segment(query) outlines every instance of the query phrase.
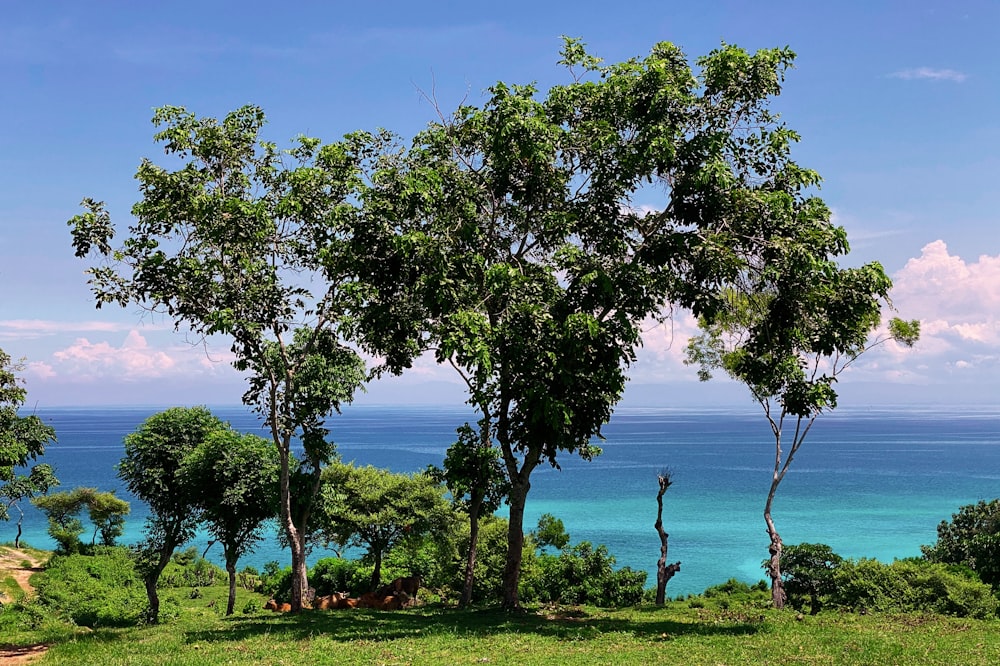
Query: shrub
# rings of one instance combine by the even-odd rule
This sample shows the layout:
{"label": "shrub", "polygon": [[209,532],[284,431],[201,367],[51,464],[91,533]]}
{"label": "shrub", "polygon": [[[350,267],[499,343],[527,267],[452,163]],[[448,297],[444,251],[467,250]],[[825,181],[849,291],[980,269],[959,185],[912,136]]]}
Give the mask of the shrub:
{"label": "shrub", "polygon": [[137,624],[146,606],[146,597],[143,584],[136,572],[134,564],[126,548],[96,547],[94,555],[69,555],[53,557],[43,572],[35,577],[34,581],[40,602],[81,626],[125,626]]}
{"label": "shrub", "polygon": [[838,567],[833,576],[834,588],[830,598],[832,604],[853,610],[884,612],[928,612],[967,617],[983,618],[996,615],[999,603],[989,586],[969,576],[967,571],[941,564],[912,559],[885,564],[871,559],[849,560]]}
{"label": "shrub", "polygon": [[337,591],[346,591],[355,596],[367,590],[368,580],[364,571],[358,576],[359,565],[357,561],[334,557],[322,559],[316,562],[309,575],[310,584],[316,589],[317,596],[325,596]]}
{"label": "shrub", "polygon": [[789,545],[783,551],[781,561],[782,575],[789,602],[796,610],[801,610],[807,597],[810,602],[810,612],[815,615],[821,608],[823,599],[833,592],[834,581],[833,576],[837,567],[843,562],[843,558],[838,555],[827,545],[803,543],[796,545]]}
{"label": "shrub", "polygon": [[[206,559],[199,556],[196,549],[188,549],[175,554],[171,561],[164,569],[158,581],[158,588],[181,587],[208,587],[228,580],[228,575],[222,568]],[[193,558],[189,551],[194,550]]]}
{"label": "shrub", "polygon": [[568,550],[564,550],[557,555],[542,554],[538,558],[540,579],[536,588],[538,601],[574,604],[591,604],[604,607],[634,605],[642,601],[647,572],[633,570],[627,567],[616,571],[613,567],[616,561],[603,544],[595,548],[588,542],[581,542]]}
{"label": "shrub", "polygon": [[952,517],[951,521],[942,521],[937,528],[938,540],[933,546],[922,546],[923,555],[928,561],[967,566],[976,572],[982,581],[992,586],[994,590],[1000,590],[1000,498],[988,502],[981,500],[976,504],[962,506]]}

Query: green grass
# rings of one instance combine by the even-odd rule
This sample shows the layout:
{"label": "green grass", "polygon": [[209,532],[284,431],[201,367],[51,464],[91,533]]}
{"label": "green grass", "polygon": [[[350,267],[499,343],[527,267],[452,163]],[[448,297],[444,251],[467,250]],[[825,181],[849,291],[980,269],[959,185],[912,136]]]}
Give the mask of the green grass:
{"label": "green grass", "polygon": [[795,612],[694,608],[677,601],[663,608],[648,607],[613,611],[590,608],[534,611],[514,616],[495,610],[416,609],[399,612],[353,611],[310,611],[297,615],[267,613],[239,614],[243,605],[260,601],[259,595],[241,594],[235,617],[223,618],[225,588],[202,589],[202,598],[191,599],[189,589],[164,590],[168,606],[180,605],[179,617],[159,626],[95,630],[54,644],[42,663],[156,664],[391,664],[847,664],[879,665],[934,664],[991,665],[1000,663],[1000,621],[962,620],[938,616],[825,614],[797,619]]}

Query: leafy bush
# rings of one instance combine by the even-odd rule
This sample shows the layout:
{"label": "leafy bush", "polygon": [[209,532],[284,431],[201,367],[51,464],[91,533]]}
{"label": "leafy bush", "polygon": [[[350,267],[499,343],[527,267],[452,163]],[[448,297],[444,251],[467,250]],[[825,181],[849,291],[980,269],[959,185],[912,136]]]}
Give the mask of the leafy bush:
{"label": "leafy bush", "polygon": [[334,557],[322,559],[316,562],[309,575],[310,585],[316,589],[317,596],[325,596],[337,591],[346,591],[356,596],[363,592],[367,591],[368,579],[370,572],[359,571],[359,565],[357,561]]}
{"label": "leafy bush", "polygon": [[591,604],[604,607],[634,605],[642,601],[647,572],[633,570],[627,567],[616,571],[613,567],[616,561],[603,544],[594,548],[590,542],[581,542],[568,550],[564,550],[557,555],[542,554],[538,558],[537,578],[535,587],[538,601],[574,604]]}
{"label": "leafy bush", "polygon": [[263,571],[261,575],[261,585],[258,591],[263,594],[268,595],[274,598],[282,598],[286,599],[290,598],[291,582],[291,566],[282,568],[277,561],[270,561],[265,563]]}
{"label": "leafy bush", "polygon": [[832,604],[853,610],[884,612],[928,612],[967,617],[984,618],[996,615],[999,603],[988,585],[968,575],[967,571],[941,564],[912,559],[885,564],[871,559],[849,560],[837,567],[833,577],[834,589],[830,597]]}
{"label": "leafy bush", "polygon": [[976,504],[962,506],[952,517],[951,521],[943,521],[937,526],[938,540],[933,546],[922,546],[923,555],[928,561],[967,566],[976,572],[982,581],[992,586],[994,590],[1000,590],[1000,498],[988,502],[981,500]]}
{"label": "leafy bush", "polygon": [[162,573],[158,582],[158,588],[181,587],[205,587],[223,583],[228,580],[228,575],[222,568],[206,559],[199,556],[195,548],[193,558],[190,552],[192,548],[175,554]]}
{"label": "leafy bush", "polygon": [[145,609],[147,602],[143,584],[136,572],[134,564],[126,548],[96,547],[94,556],[70,555],[53,557],[43,572],[35,577],[34,581],[40,602],[81,626],[125,626],[137,624]]}
{"label": "leafy bush", "polygon": [[811,614],[817,614],[821,608],[823,599],[833,592],[834,582],[833,578],[835,570],[843,562],[843,558],[838,555],[827,545],[804,543],[785,547],[781,560],[782,575],[789,602],[795,609],[801,610],[808,597]]}
{"label": "leafy bush", "polygon": [[690,608],[700,608],[711,607],[725,610],[735,606],[768,607],[771,603],[769,588],[767,582],[762,580],[752,585],[734,578],[731,578],[723,583],[709,587],[702,594],[688,597],[687,602]]}

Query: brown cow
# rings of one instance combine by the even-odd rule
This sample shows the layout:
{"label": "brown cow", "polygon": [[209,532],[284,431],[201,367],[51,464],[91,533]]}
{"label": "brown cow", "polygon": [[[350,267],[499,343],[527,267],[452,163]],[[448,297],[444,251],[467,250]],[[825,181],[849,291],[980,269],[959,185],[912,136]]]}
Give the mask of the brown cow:
{"label": "brown cow", "polygon": [[291,605],[288,603],[277,603],[275,599],[271,598],[265,604],[264,608],[271,611],[276,612],[291,612]]}

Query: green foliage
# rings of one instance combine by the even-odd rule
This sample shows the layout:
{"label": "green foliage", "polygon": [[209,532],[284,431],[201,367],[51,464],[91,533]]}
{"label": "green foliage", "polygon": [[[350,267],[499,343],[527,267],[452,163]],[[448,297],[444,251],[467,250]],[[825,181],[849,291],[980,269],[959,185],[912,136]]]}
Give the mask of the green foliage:
{"label": "green foliage", "polygon": [[318,536],[327,543],[367,549],[366,560],[374,565],[369,589],[377,589],[381,580],[381,566],[384,555],[405,540],[446,530],[455,518],[439,483],[426,474],[404,475],[368,466],[362,467],[336,462],[326,468],[323,473],[322,499],[317,511]]}
{"label": "green foliage", "polygon": [[687,604],[693,608],[712,608],[726,610],[738,608],[762,608],[768,605],[770,595],[767,583],[763,580],[751,585],[732,577],[726,582],[709,587],[701,594],[689,598]]}
{"label": "green foliage", "polygon": [[[181,107],[165,106],[154,111],[155,140],[162,143],[175,171],[143,159],[136,175],[143,198],[132,209],[134,220],[120,247],[111,246],[116,230],[102,202],[84,199],[85,212],[69,221],[77,257],[91,256],[97,265],[88,270],[96,303],[136,304],[165,314],[177,326],[201,335],[228,335],[235,369],[247,374],[248,388],[242,399],[264,418],[283,463],[288,463],[294,439],[303,445],[304,463],[317,482],[321,468],[333,453],[324,421],[350,400],[365,378],[364,362],[343,341],[352,330],[353,313],[363,308],[369,293],[356,254],[370,251],[364,243],[354,243],[354,226],[366,226],[358,207],[367,197],[366,176],[394,140],[387,134],[354,133],[335,144],[323,145],[318,139],[302,136],[285,152],[260,137],[265,120],[263,110],[247,105],[219,119],[198,116]],[[282,525],[291,546],[297,581],[293,604],[298,604],[305,589],[305,543],[308,509],[293,517],[287,464],[282,466]],[[310,508],[314,486],[296,499]]]}
{"label": "green foliage", "polygon": [[292,582],[291,578],[292,576],[291,567],[281,567],[277,561],[270,561],[265,563],[263,571],[261,575],[261,584],[258,591],[265,595],[278,599],[285,599],[289,598]]}
{"label": "green foliage", "polygon": [[[537,551],[537,556],[529,560],[522,579],[522,595],[523,599],[570,604],[588,604],[606,607],[616,607],[636,604],[643,600],[646,572],[625,568],[614,570],[616,561],[603,544],[596,547],[585,541],[568,548],[570,539],[561,520],[547,513],[540,517],[536,531],[531,533],[529,541]],[[558,551],[555,555],[545,551],[549,548]]]}
{"label": "green foliage", "polygon": [[157,583],[159,588],[183,588],[207,587],[220,584],[228,578],[225,571],[217,565],[199,555],[196,549],[190,548],[174,555],[161,574]]}
{"label": "green foliage", "polygon": [[354,597],[368,591],[370,572],[361,571],[358,561],[338,558],[324,558],[317,561],[310,572],[310,581],[315,588],[317,596],[324,596],[336,592],[348,592]]}
{"label": "green foliage", "polygon": [[[44,454],[45,447],[55,441],[55,430],[46,425],[36,415],[20,416],[18,412],[25,402],[27,394],[22,381],[16,374],[24,369],[20,363],[14,362],[8,354],[0,348],[0,520],[8,520],[11,507],[17,509],[23,519],[19,503],[43,494],[59,483],[49,465],[42,463],[32,465],[26,474],[15,472],[17,468],[26,467]],[[22,521],[18,520],[18,539]]]}
{"label": "green foliage", "polygon": [[211,433],[229,431],[229,426],[216,417],[205,407],[184,408],[176,407],[150,416],[135,431],[125,437],[125,455],[118,467],[118,474],[130,491],[146,503],[151,511],[145,527],[145,540],[135,548],[136,563],[146,586],[149,603],[149,621],[158,622],[159,600],[156,590],[158,579],[175,549],[192,537],[201,517],[201,499],[205,491],[203,487],[192,484],[183,472],[183,461],[208,439]]}
{"label": "green foliage", "polygon": [[101,545],[113,546],[116,538],[124,532],[125,517],[130,511],[129,503],[116,497],[114,492],[100,492],[96,488],[78,487],[71,490],[54,493],[33,499],[32,503],[46,514],[49,525],[48,532],[59,545],[59,550],[64,554],[74,553],[80,550],[80,536],[84,530],[83,522],[77,517],[85,507],[95,530],[90,545],[96,544],[97,533],[101,533]]}
{"label": "green foliage", "polygon": [[541,549],[552,548],[558,551],[562,550],[570,543],[570,536],[566,531],[562,520],[549,513],[544,513],[539,519],[537,528],[532,534],[533,538]]}
{"label": "green foliage", "polygon": [[807,598],[811,603],[811,614],[817,614],[821,608],[823,598],[834,591],[834,572],[843,561],[828,545],[803,543],[785,547],[782,556],[782,573],[789,601],[796,609],[801,609]]}
{"label": "green foliage", "polygon": [[975,504],[964,505],[953,515],[951,521],[943,521],[937,526],[938,541],[931,546],[922,546],[924,557],[931,561],[966,566],[975,571],[983,582],[990,584],[994,590],[1000,590],[1000,498],[989,501],[981,500]]}
{"label": "green foliage", "polygon": [[847,560],[836,568],[833,575],[833,589],[830,599],[830,604],[859,611],[890,612],[928,612],[968,617],[983,618],[996,616],[999,603],[988,585],[945,565],[918,560],[900,560],[887,565],[871,559]]}
{"label": "green foliage", "polygon": [[33,579],[41,603],[70,619],[78,625],[91,627],[126,626],[138,623],[146,608],[146,597],[141,580],[127,549],[98,547],[93,555],[69,555],[52,557],[44,571]]}

